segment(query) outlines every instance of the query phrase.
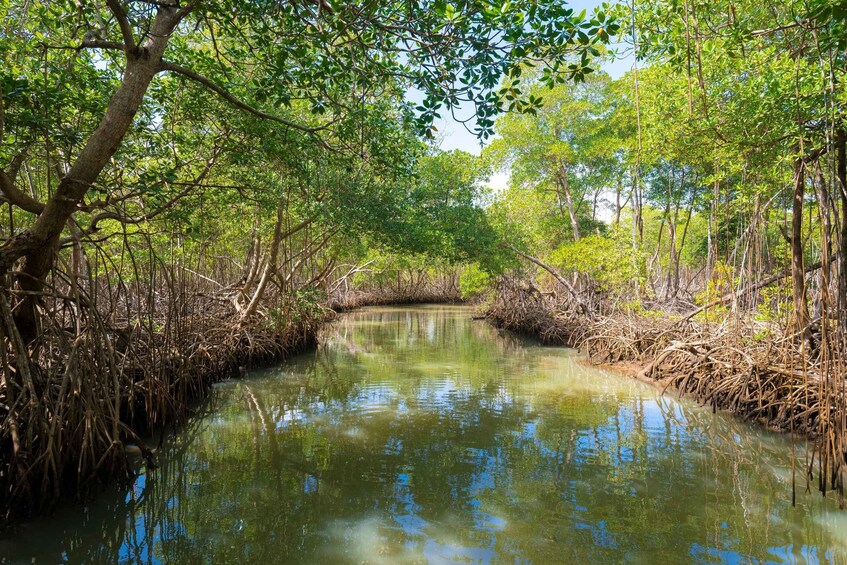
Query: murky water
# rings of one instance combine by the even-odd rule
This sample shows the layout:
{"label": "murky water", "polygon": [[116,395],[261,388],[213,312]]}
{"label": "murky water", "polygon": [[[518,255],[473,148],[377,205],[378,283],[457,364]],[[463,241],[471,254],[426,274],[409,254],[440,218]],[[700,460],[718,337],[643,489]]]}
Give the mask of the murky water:
{"label": "murky water", "polygon": [[[470,320],[471,309],[457,307],[373,308],[344,316],[328,330],[321,350],[216,388],[207,416],[197,419],[159,454],[161,469],[139,477],[132,491],[108,492],[84,508],[69,505],[55,515],[0,536],[0,562],[45,563],[328,563],[501,562],[508,563],[843,562],[847,557],[847,513],[817,493],[805,494],[803,444],[672,398],[634,380],[583,366],[574,351],[539,346]],[[798,505],[791,508],[791,450],[797,454]]]}

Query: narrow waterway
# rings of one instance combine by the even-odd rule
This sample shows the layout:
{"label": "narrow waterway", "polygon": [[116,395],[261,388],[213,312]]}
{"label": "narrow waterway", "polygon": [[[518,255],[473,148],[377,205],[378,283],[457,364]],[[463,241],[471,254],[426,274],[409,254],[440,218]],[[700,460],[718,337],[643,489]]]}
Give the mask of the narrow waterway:
{"label": "narrow waterway", "polygon": [[[512,563],[843,562],[847,557],[847,512],[815,491],[806,495],[804,444],[659,392],[632,379],[584,366],[575,351],[539,346],[471,320],[470,308],[430,306],[368,309],[342,316],[325,333],[321,349],[241,380],[217,386],[205,412],[159,452],[160,469],[140,475],[131,491],[114,489],[84,507],[69,505],[53,515],[0,536],[0,562],[43,563],[444,563]],[[791,507],[792,452],[795,458],[799,502]]]}

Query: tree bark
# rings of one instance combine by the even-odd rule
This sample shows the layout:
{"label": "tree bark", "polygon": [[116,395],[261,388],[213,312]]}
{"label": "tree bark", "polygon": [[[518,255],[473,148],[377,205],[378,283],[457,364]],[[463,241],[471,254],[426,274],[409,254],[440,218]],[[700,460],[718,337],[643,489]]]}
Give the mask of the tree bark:
{"label": "tree bark", "polygon": [[575,211],[567,171],[561,160],[557,158],[556,180],[565,202],[569,217],[571,222],[574,239],[574,241],[579,241],[581,237],[578,218]]}
{"label": "tree bark", "polygon": [[841,207],[841,218],[840,231],[838,239],[838,298],[839,321],[843,335],[847,337],[847,133],[841,126],[836,132],[835,142],[836,146],[836,186],[840,197]]}
{"label": "tree bark", "polygon": [[805,163],[803,157],[798,157],[794,163],[793,198],[791,232],[791,266],[793,289],[794,321],[798,331],[803,331],[808,327],[809,319],[809,314],[807,302],[805,279],[805,271],[803,263],[802,219],[805,195]]}
{"label": "tree bark", "polygon": [[152,80],[157,72],[171,33],[181,17],[175,8],[160,6],[146,41],[138,47],[128,46],[126,52],[127,61],[121,85],[109,101],[104,116],[66,175],[61,179],[54,195],[45,203],[34,224],[30,229],[7,242],[0,251],[0,271],[9,271],[19,259],[24,258],[23,268],[16,278],[17,285],[26,293],[15,311],[15,322],[24,340],[30,342],[37,336],[37,294],[43,289],[45,279],[53,264],[60,236],[68,220],[75,211],[90,187],[116,152],[131,125]]}

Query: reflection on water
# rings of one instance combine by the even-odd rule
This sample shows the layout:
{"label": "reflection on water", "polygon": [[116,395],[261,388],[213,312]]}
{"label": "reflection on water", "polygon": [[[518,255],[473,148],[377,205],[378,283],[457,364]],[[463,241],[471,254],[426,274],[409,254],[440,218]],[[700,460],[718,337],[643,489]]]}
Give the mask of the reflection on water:
{"label": "reflection on water", "polygon": [[131,491],[109,492],[84,508],[73,506],[0,537],[0,557],[13,562],[119,563],[436,562],[687,562],[844,561],[847,514],[817,494],[799,495],[797,508],[790,507],[791,449],[796,447],[799,489],[803,488],[804,447],[729,417],[669,398],[638,382],[577,364],[576,352],[527,343],[470,320],[471,310],[452,306],[365,310],[344,316],[328,330],[320,351],[215,389],[208,416],[198,418],[160,453],[160,470],[140,476]]}

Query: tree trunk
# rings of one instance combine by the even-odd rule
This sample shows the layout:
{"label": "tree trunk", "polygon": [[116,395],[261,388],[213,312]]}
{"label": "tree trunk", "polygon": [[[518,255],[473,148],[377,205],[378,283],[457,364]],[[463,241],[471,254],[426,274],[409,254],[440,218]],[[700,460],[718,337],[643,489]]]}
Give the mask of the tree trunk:
{"label": "tree trunk", "polygon": [[616,187],[615,217],[614,224],[617,228],[620,224],[620,219],[622,210],[621,199],[622,188],[623,182],[623,178],[621,174],[618,179]]}
{"label": "tree trunk", "polygon": [[637,249],[639,244],[638,231],[638,224],[640,217],[640,211],[638,207],[638,200],[637,198],[635,181],[633,178],[632,195],[631,194],[632,202],[632,212],[633,216],[632,221],[632,245],[633,249]]}
{"label": "tree trunk", "polygon": [[[679,200],[673,204],[673,214],[669,215],[668,224],[669,252],[669,261],[665,294],[666,300],[669,300],[676,295],[674,287],[678,287],[678,279],[677,240],[676,236],[679,211]],[[675,184],[675,172],[671,171],[668,187],[668,213],[670,214],[673,191]]]}
{"label": "tree trunk", "polygon": [[564,199],[571,223],[574,237],[574,241],[579,241],[581,237],[578,218],[575,211],[574,205],[569,183],[568,175],[565,167],[561,160],[557,160],[557,170],[556,175],[557,179],[557,183]]}
{"label": "tree trunk", "polygon": [[274,229],[273,236],[269,250],[266,264],[258,283],[257,287],[250,301],[241,314],[240,318],[242,323],[252,316],[257,310],[259,304],[264,296],[264,292],[272,275],[276,270],[278,255],[280,244],[283,238],[282,229],[282,225],[284,210],[284,204],[281,198],[277,208],[277,215]]}
{"label": "tree trunk", "polygon": [[110,100],[100,124],[91,135],[69,171],[60,181],[55,193],[46,203],[32,227],[8,242],[0,252],[0,270],[9,271],[18,259],[24,258],[23,268],[16,278],[17,284],[26,294],[15,311],[15,322],[24,340],[30,343],[37,335],[37,294],[43,289],[45,280],[55,260],[55,254],[63,228],[103,169],[115,154],[131,125],[152,80],[160,69],[160,63],[171,33],[180,20],[176,8],[160,6],[147,39],[144,44],[126,53],[127,61],[121,84]]}
{"label": "tree trunk", "polygon": [[794,320],[797,331],[805,331],[809,322],[809,312],[806,298],[805,273],[803,262],[802,218],[804,205],[805,191],[805,164],[803,158],[799,157],[794,161],[793,199],[791,233],[791,266],[793,289]]}
{"label": "tree trunk", "polygon": [[674,268],[675,270],[675,277],[674,282],[673,297],[676,298],[679,293],[680,283],[680,266],[681,252],[685,245],[688,231],[693,211],[693,197],[692,202],[687,211],[687,216],[679,246],[679,252],[676,253],[676,259]]}
{"label": "tree trunk", "polygon": [[832,251],[832,205],[829,190],[819,161],[815,161],[814,170],[815,180],[814,185],[817,191],[818,205],[822,231],[821,256],[822,263],[827,266],[822,271],[822,286],[815,303],[815,313],[820,312],[822,316],[826,316],[830,305],[831,279],[830,259]]}
{"label": "tree trunk", "polygon": [[677,265],[677,243],[676,239],[677,223],[677,212],[675,212],[668,222],[668,228],[669,262],[666,280],[665,296],[666,300],[670,300],[675,294],[674,288],[675,284],[678,280]]}
{"label": "tree trunk", "polygon": [[632,182],[631,197],[633,214],[632,235],[632,243],[633,249],[637,249],[639,245],[643,243],[643,228],[642,201],[639,189],[638,178],[638,171],[637,166],[633,166],[632,177]]}
{"label": "tree trunk", "polygon": [[837,130],[835,139],[836,147],[836,185],[840,198],[842,212],[838,245],[838,298],[839,319],[843,337],[847,337],[847,133],[842,127]]}

